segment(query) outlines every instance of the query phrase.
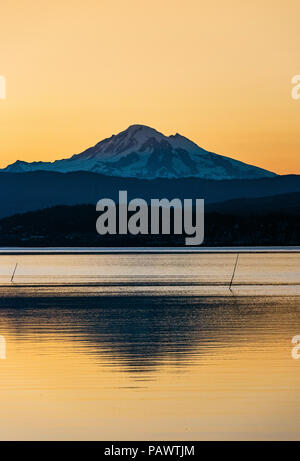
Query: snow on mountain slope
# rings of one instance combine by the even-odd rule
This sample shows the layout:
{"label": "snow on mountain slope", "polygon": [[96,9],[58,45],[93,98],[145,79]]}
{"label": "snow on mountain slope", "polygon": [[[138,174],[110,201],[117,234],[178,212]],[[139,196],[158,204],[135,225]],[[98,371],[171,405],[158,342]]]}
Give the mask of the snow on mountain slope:
{"label": "snow on mountain slope", "polygon": [[60,172],[83,171],[90,171],[107,175],[121,177],[133,177],[149,179],[160,178],[170,178],[193,177],[212,179],[232,179],[269,177],[276,176],[274,173],[236,160],[206,151],[188,139],[178,134],[167,137],[154,129],[143,125],[132,125],[127,130],[103,140],[94,146],[79,154],[75,155],[68,159],[64,159],[53,162],[35,162],[31,163],[18,161],[8,166],[2,171],[9,172],[22,172],[44,170]]}

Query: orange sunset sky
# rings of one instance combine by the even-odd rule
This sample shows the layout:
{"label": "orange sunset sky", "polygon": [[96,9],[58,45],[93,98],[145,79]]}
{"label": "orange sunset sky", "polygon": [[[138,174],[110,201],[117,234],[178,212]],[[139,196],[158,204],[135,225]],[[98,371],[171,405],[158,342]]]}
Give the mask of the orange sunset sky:
{"label": "orange sunset sky", "polygon": [[18,159],[27,161],[40,160],[51,161],[78,153],[101,140],[136,123],[149,125],[166,134],[181,133],[205,148],[282,174],[300,173],[300,100],[291,99],[292,77],[300,73],[300,2],[296,0],[226,0],[210,2],[199,0],[84,0],[12,0],[1,3],[0,30],[0,74],[7,78],[7,99],[0,102],[0,168]]}

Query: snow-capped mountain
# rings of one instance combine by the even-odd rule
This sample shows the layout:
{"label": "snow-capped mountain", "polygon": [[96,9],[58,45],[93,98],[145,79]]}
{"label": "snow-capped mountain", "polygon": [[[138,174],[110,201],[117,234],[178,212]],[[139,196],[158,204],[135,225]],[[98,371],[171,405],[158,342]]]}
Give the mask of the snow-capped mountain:
{"label": "snow-capped mountain", "polygon": [[42,170],[46,170],[58,172],[89,171],[106,175],[120,177],[132,177],[149,179],[162,178],[172,178],[193,177],[211,179],[247,179],[276,176],[275,173],[220,155],[206,151],[188,139],[178,134],[166,136],[152,128],[141,125],[133,125],[124,131],[103,140],[94,146],[81,153],[66,159],[58,160],[54,162],[34,162],[30,163],[18,160],[1,171],[8,172],[24,172]]}

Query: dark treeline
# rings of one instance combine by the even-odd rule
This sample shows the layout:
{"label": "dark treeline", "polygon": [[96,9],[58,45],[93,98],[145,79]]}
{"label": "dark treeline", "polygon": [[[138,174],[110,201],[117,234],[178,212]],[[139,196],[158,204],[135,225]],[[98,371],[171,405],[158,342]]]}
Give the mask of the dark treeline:
{"label": "dark treeline", "polygon": [[[78,205],[74,206],[57,206],[43,210],[16,215],[0,220],[0,246],[97,246],[183,246],[185,242],[185,235],[139,235],[135,236],[129,235],[113,235],[99,236],[96,231],[96,221],[100,213],[96,211],[94,205]],[[256,214],[251,211],[248,215],[243,209],[243,214],[234,214],[218,212],[205,212],[205,246],[229,246],[234,245],[238,246],[271,245],[300,245],[300,214],[291,214],[287,212]]]}

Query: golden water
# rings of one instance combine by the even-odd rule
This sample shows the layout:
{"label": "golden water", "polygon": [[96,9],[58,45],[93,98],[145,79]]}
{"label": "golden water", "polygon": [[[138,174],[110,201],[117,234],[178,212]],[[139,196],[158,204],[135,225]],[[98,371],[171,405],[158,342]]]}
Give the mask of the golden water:
{"label": "golden water", "polygon": [[35,291],[20,295],[3,288],[0,299],[0,333],[6,340],[6,360],[0,360],[0,439],[127,440],[280,439],[300,439],[300,360],[292,360],[292,337],[300,334],[300,298],[277,297],[209,298],[190,296],[189,287],[182,287],[180,296],[143,296],[139,293],[126,295],[126,290],[100,296],[87,296],[84,288],[71,297],[68,292],[54,291],[37,296]]}

